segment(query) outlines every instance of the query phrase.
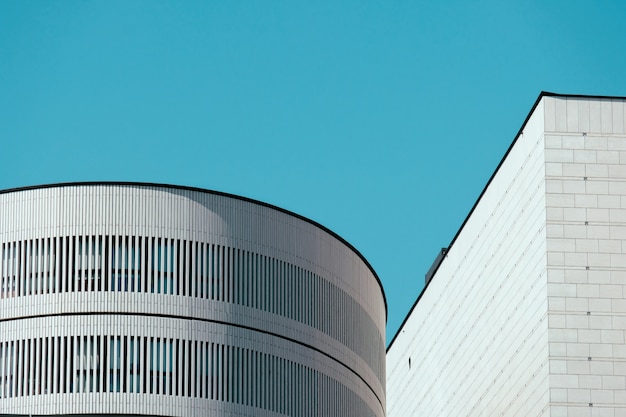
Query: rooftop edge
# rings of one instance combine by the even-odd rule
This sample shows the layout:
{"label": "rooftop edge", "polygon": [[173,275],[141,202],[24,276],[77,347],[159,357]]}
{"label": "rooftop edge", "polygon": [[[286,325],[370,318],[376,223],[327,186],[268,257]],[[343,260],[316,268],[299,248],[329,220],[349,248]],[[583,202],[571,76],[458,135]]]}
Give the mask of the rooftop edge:
{"label": "rooftop edge", "polygon": [[[446,253],[450,250],[471,216],[491,183],[524,130],[530,118],[536,109],[540,102],[545,97],[568,98],[599,99],[615,99],[626,100],[626,96],[581,95],[577,94],[562,94],[551,92],[541,91],[534,103],[531,109],[507,150],[474,204],[447,248]],[[386,350],[388,352],[401,332],[408,319],[420,300],[432,280],[436,278],[437,271],[445,259],[432,271],[431,279],[425,285],[394,335]]]}
{"label": "rooftop edge", "polygon": [[373,274],[380,288],[385,308],[385,322],[387,322],[388,316],[388,306],[386,297],[382,283],[377,273],[365,257],[355,247],[342,237],[328,228],[313,220],[286,209],[264,202],[246,197],[228,193],[196,187],[157,183],[122,181],[86,181],[84,182],[66,182],[29,186],[0,190],[0,194],[7,194],[17,192],[50,188],[57,188],[73,186],[128,186],[168,188],[206,193],[231,198],[266,207],[289,215],[304,221],[328,233],[345,245],[351,250],[360,258]]}

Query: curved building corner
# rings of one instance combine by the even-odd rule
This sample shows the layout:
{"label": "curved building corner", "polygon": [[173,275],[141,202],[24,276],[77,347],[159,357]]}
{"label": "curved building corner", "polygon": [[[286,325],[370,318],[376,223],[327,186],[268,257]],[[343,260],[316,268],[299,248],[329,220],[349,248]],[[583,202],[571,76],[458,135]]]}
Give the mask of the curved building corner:
{"label": "curved building corner", "polygon": [[386,304],[380,280],[364,257],[344,240],[321,225],[290,212],[257,201],[213,191],[163,185],[128,183],[73,183],[0,191],[0,415],[309,416],[385,416],[385,341]]}

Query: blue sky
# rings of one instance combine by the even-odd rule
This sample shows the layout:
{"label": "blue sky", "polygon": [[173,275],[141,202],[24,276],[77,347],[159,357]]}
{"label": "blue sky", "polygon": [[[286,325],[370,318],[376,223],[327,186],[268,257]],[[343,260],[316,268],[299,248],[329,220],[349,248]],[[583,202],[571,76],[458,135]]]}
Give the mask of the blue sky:
{"label": "blue sky", "polygon": [[194,186],[243,195],[283,207],[322,223],[352,243],[370,262],[382,280],[389,305],[388,336],[389,341],[423,287],[424,276],[441,247],[448,246],[542,90],[561,93],[626,96],[626,2],[610,1],[403,1],[43,1],[0,1],[0,189],[67,181],[145,181]]}

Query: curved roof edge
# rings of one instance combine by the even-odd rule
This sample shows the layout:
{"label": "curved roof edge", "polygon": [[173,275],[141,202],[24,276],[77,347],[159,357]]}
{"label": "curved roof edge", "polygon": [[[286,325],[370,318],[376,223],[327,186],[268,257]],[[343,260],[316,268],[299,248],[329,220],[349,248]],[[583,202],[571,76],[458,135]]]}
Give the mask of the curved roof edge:
{"label": "curved roof edge", "polygon": [[[535,111],[541,100],[545,97],[570,98],[597,99],[617,99],[626,100],[626,96],[613,96],[591,95],[567,94],[562,94],[544,91],[541,91],[517,133],[514,139],[510,145],[483,189],[447,248],[447,252],[451,249],[460,234],[471,216],[480,202],[487,189],[498,172],[514,146],[523,132],[530,118]],[[436,278],[436,274],[440,265],[444,262],[440,262],[436,269],[433,272],[432,279],[425,285],[394,335],[386,350],[388,352],[424,293],[432,280]]]}
{"label": "curved roof edge", "polygon": [[228,193],[196,187],[158,183],[123,181],[87,181],[85,182],[66,182],[29,186],[0,190],[0,194],[6,194],[14,192],[24,191],[49,188],[58,188],[70,186],[87,186],[110,185],[169,188],[212,194],[235,199],[270,208],[297,218],[313,225],[328,233],[345,245],[351,250],[360,258],[373,274],[380,288],[385,308],[385,322],[387,321],[388,315],[388,306],[386,297],[382,283],[378,275],[367,259],[351,244],[341,236],[319,223],[306,217],[291,211],[274,205],[250,198]]}

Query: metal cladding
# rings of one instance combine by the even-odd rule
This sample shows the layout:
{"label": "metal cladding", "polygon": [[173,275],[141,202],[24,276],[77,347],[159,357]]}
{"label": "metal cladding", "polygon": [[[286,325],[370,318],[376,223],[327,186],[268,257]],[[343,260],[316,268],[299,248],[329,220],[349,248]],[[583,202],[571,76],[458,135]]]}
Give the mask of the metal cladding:
{"label": "metal cladding", "polygon": [[366,260],[347,242],[318,224],[287,211],[252,200],[211,191],[162,185],[126,183],[79,183],[0,191],[0,414],[82,414],[195,416],[385,416],[385,334],[386,306],[380,281]]}
{"label": "metal cladding", "polygon": [[626,416],[626,199],[626,97],[573,96],[541,93],[522,127],[449,246],[443,261],[439,264],[387,349],[387,416],[394,417],[431,415],[476,417],[495,416]]}

